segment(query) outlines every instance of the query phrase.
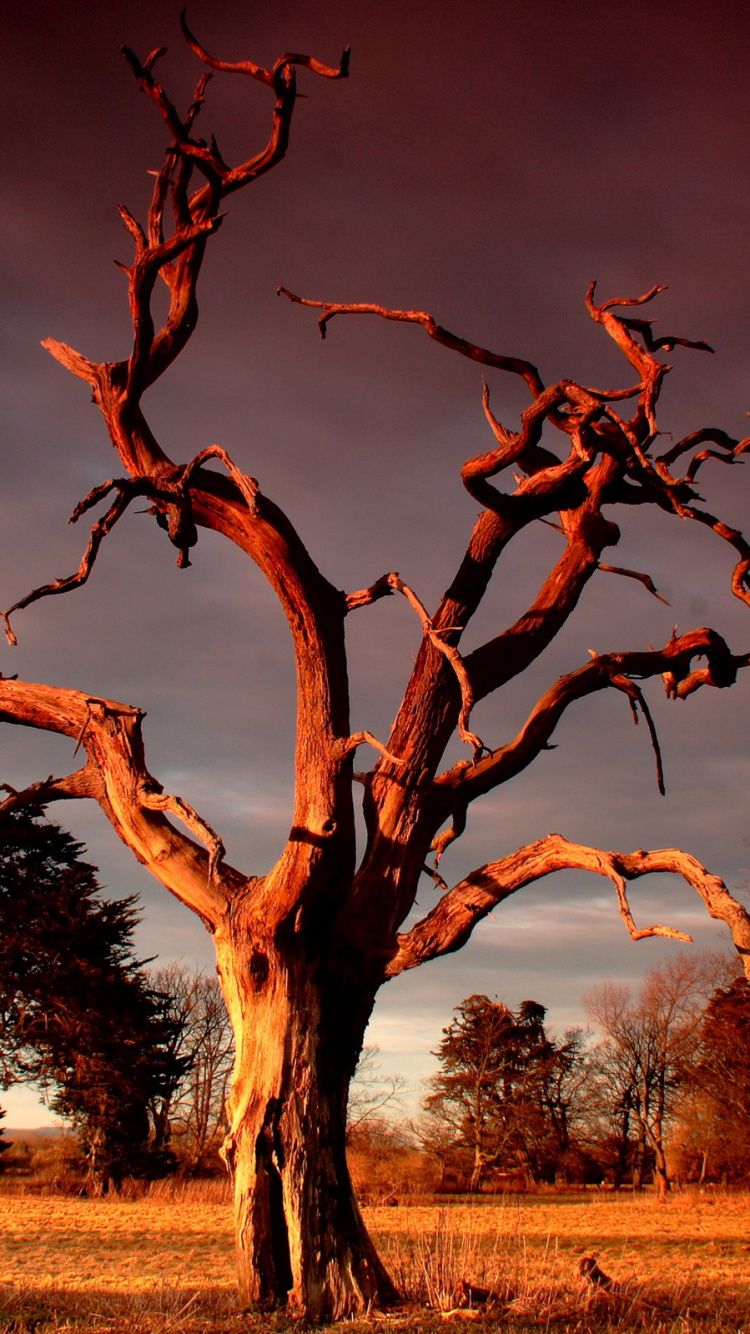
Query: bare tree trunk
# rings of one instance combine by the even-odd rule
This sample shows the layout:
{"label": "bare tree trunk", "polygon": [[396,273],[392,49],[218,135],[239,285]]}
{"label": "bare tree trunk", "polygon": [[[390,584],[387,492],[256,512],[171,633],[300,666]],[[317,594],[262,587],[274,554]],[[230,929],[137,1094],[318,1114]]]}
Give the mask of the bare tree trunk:
{"label": "bare tree trunk", "polygon": [[655,1175],[656,1183],[660,1197],[664,1199],[671,1189],[671,1184],[668,1173],[665,1154],[662,1146],[660,1143],[655,1146]]}
{"label": "bare tree trunk", "polygon": [[633,1191],[639,1191],[643,1189],[643,1180],[645,1168],[645,1150],[646,1146],[645,1133],[642,1124],[639,1124],[638,1132],[638,1136],[635,1147],[633,1171]]}
{"label": "bare tree trunk", "polygon": [[479,1193],[484,1169],[484,1158],[479,1144],[475,1145],[473,1166],[469,1184],[469,1193],[473,1194]]}
{"label": "bare tree trunk", "polygon": [[616,1157],[613,1181],[613,1190],[620,1192],[626,1174],[631,1145],[630,1138],[630,1110],[626,1108],[622,1115],[622,1124],[619,1139],[616,1144]]}
{"label": "bare tree trunk", "polygon": [[219,969],[235,1031],[236,1061],[229,1107],[231,1127],[223,1152],[234,1182],[237,1257],[240,1301],[246,1305],[269,1307],[285,1302],[314,1321],[339,1320],[397,1300],[398,1295],[370,1240],[353,1193],[345,1152],[347,1094],[375,993],[357,993],[350,978],[344,982],[294,941],[283,953],[245,932],[246,948],[238,953],[238,932],[233,932],[234,946],[218,938]]}
{"label": "bare tree trunk", "polygon": [[663,1140],[663,1129],[661,1121],[658,1121],[653,1129],[648,1129],[648,1136],[655,1155],[655,1181],[661,1198],[665,1198],[671,1189]]}

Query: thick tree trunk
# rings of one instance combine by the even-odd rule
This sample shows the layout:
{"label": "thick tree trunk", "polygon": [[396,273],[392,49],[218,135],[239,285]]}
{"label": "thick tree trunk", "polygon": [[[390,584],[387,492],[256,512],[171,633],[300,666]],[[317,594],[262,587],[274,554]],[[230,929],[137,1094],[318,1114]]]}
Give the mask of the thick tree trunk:
{"label": "thick tree trunk", "polygon": [[310,959],[295,941],[283,954],[266,939],[261,941],[234,930],[232,943],[225,937],[217,940],[219,968],[235,1032],[237,1052],[233,1084],[229,1100],[230,1124],[224,1155],[234,1180],[239,1299],[242,1305],[266,1307],[285,1305],[317,1322],[342,1319],[397,1300],[397,1294],[369,1238],[352,1189],[345,1154],[346,1108],[349,1082],[355,1066],[374,994],[344,995],[340,977],[327,973],[319,959]]}

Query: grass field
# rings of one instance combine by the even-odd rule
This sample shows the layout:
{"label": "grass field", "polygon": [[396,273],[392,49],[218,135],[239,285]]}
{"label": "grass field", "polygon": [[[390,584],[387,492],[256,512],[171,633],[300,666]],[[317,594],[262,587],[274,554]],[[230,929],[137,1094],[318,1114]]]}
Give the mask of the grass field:
{"label": "grass field", "polygon": [[[661,1205],[653,1196],[617,1199],[592,1193],[591,1197],[513,1198],[470,1205],[367,1208],[367,1221],[407,1300],[399,1311],[339,1327],[409,1333],[459,1327],[577,1331],[750,1332],[750,1197],[678,1195]],[[192,1199],[92,1200],[31,1196],[0,1196],[0,1330],[15,1334],[74,1328],[104,1334],[162,1331],[166,1334],[282,1330],[289,1320],[237,1313],[233,1299],[233,1253],[229,1206]],[[592,1253],[615,1286],[609,1291],[596,1290],[579,1277],[578,1261]],[[461,1309],[463,1280],[496,1294],[481,1310]]]}

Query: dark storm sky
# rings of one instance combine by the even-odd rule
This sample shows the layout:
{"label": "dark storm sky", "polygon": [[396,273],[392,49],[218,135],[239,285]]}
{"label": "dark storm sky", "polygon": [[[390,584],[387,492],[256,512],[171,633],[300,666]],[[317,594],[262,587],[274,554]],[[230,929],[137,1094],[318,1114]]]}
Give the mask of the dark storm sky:
{"label": "dark storm sky", "polygon": [[[214,55],[269,63],[290,48],[334,64],[346,42],[353,50],[350,80],[331,84],[304,73],[286,162],[230,203],[203,273],[200,326],[187,352],[145,403],[161,445],[180,462],[215,440],[286,510],[331,581],[353,590],[396,568],[432,608],[457,565],[477,508],[459,482],[463,459],[489,447],[478,368],[431,343],[419,329],[362,319],[335,322],[321,344],[312,314],[276,298],[279,283],[310,297],[427,309],[445,326],[494,350],[535,360],[548,383],[565,376],[605,388],[630,383],[629,369],[582,308],[588,281],[597,277],[601,296],[636,295],[657,283],[669,284],[654,310],[661,330],[710,341],[717,356],[676,349],[661,406],[660,426],[676,438],[708,423],[742,436],[750,403],[748,56],[750,21],[745,3],[551,3],[296,0],[248,6],[231,0],[193,0],[188,18]],[[78,499],[119,468],[86,388],[51,360],[38,341],[50,334],[103,361],[128,352],[126,285],[112,258],[129,261],[131,245],[115,210],[121,200],[142,217],[166,134],[118,51],[125,41],[143,58],[157,44],[170,47],[159,74],[179,104],[187,102],[201,68],[180,40],[177,3],[79,0],[56,4],[10,5],[4,23],[2,227],[2,454],[0,605],[77,566],[87,534],[65,523]],[[289,823],[295,680],[284,620],[254,566],[207,533],[186,573],[151,519],[131,513],[111,537],[88,588],[18,615],[19,649],[1,649],[0,671],[104,694],[145,708],[149,768],[225,835],[230,861],[251,872],[266,870],[281,848]],[[685,846],[736,887],[747,859],[748,679],[729,692],[704,691],[684,704],[666,704],[658,682],[647,690],[665,748],[667,798],[658,798],[649,739],[614,692],[577,705],[558,728],[558,745],[511,787],[481,802],[446,868],[450,879],[551,830],[604,847]],[[605,976],[634,982],[673,945],[629,942],[605,883],[571,872],[548,880],[501,909],[463,953],[388,984],[372,1026],[387,1063],[417,1077],[453,1006],[472,991],[548,1004],[557,1029],[577,1018],[580,993]],[[527,679],[477,711],[478,730],[495,745],[510,737],[549,682],[599,652],[664,644],[671,630],[713,624],[739,652],[748,648],[747,612],[729,594],[730,550],[677,519],[625,515],[614,563],[648,570],[671,606],[654,601],[639,584],[602,574],[591,584],[575,618]],[[119,848],[99,813],[70,804],[53,812],[85,839],[111,893],[143,894],[142,952],[211,963],[210,943],[197,922]],[[391,598],[350,618],[354,725],[386,734],[420,638],[410,609]],[[215,78],[201,120],[232,162],[262,145],[271,119],[269,91],[249,80]],[[516,542],[467,646],[516,618],[560,550],[558,535],[539,524]],[[632,891],[638,922],[668,921],[715,949],[722,940],[686,887],[655,881]],[[71,767],[68,743],[6,728],[1,778],[18,785]],[[707,465],[700,490],[731,524],[749,526],[744,472]],[[511,427],[526,401],[522,385],[492,374],[493,411]],[[425,879],[419,906],[429,909],[436,893]]]}

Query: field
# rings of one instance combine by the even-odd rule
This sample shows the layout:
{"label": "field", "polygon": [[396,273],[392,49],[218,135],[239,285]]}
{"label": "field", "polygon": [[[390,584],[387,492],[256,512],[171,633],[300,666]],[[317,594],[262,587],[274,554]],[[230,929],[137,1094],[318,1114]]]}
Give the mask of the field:
{"label": "field", "polygon": [[[451,1328],[563,1331],[659,1331],[686,1334],[696,1331],[750,1331],[750,1197],[678,1195],[663,1204],[650,1196],[620,1199],[594,1193],[587,1197],[519,1197],[470,1205],[367,1208],[367,1221],[407,1299],[402,1309],[338,1327],[354,1334],[366,1330],[409,1334]],[[233,1257],[229,1206],[191,1197],[87,1200],[48,1196],[0,1196],[0,1330],[7,1334],[77,1329],[104,1334],[161,1331],[165,1334],[236,1334],[288,1328],[288,1318],[238,1314],[233,1302]],[[597,1289],[580,1278],[579,1260],[593,1253],[614,1285]],[[466,1307],[465,1282],[495,1294],[477,1308]]]}

